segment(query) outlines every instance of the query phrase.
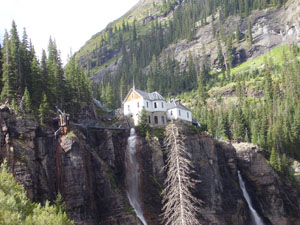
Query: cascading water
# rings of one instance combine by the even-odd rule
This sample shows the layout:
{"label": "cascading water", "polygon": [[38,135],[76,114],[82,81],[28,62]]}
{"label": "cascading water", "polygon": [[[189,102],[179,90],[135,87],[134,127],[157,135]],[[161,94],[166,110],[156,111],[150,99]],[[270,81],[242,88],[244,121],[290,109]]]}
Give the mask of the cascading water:
{"label": "cascading water", "polygon": [[238,171],[238,176],[240,188],[242,189],[243,195],[246,200],[248,205],[250,209],[250,213],[252,220],[254,224],[255,225],[264,225],[263,221],[262,220],[255,209],[254,210],[253,205],[249,195],[246,189],[245,184],[242,178],[240,171]]}
{"label": "cascading water", "polygon": [[136,141],[137,137],[134,128],[131,128],[130,132],[130,136],[128,139],[128,146],[126,152],[126,174],[127,190],[127,194],[129,201],[131,205],[134,209],[138,218],[139,218],[144,225],[148,225],[143,215],[143,212],[140,201],[139,184],[139,166],[136,157]]}

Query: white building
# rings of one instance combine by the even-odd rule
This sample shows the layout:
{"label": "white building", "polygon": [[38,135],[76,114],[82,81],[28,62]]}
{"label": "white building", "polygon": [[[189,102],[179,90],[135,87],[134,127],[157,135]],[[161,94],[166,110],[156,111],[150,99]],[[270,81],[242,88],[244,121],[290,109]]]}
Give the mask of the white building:
{"label": "white building", "polygon": [[140,90],[138,90],[133,87],[129,92],[125,98],[123,102],[124,108],[124,115],[132,117],[135,125],[138,125],[139,119],[139,115],[143,108],[144,107],[147,113],[148,119],[149,124],[154,125],[165,125],[167,122],[167,120],[175,120],[180,119],[188,122],[192,122],[192,114],[190,109],[181,104],[180,99],[176,100],[172,99],[168,104],[163,97],[157,92],[148,93]]}

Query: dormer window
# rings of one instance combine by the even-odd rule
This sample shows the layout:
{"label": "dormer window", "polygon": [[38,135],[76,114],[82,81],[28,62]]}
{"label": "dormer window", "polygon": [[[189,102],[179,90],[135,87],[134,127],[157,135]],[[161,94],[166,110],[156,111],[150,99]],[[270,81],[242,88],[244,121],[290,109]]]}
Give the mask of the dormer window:
{"label": "dormer window", "polygon": [[162,108],[164,108],[164,105],[162,101],[161,104]]}
{"label": "dormer window", "polygon": [[158,103],[154,102],[154,108],[157,108],[157,104]]}
{"label": "dormer window", "polygon": [[132,100],[134,98],[134,94],[132,92],[131,96]]}

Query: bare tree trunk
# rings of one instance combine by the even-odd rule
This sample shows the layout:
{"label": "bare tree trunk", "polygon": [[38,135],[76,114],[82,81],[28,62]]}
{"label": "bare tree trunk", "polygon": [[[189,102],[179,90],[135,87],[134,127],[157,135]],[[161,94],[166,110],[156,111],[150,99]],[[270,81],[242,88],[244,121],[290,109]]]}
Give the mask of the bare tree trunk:
{"label": "bare tree trunk", "polygon": [[174,123],[172,123],[166,127],[166,136],[165,143],[167,150],[168,155],[167,159],[167,163],[164,169],[167,170],[167,177],[165,183],[165,187],[163,191],[163,216],[164,224],[171,225],[198,225],[197,214],[199,211],[199,204],[202,202],[196,198],[191,194],[191,190],[194,189],[197,180],[191,178],[190,175],[193,171],[193,166],[190,160],[190,154],[188,153],[184,143],[184,136],[179,133],[178,127],[176,127]]}

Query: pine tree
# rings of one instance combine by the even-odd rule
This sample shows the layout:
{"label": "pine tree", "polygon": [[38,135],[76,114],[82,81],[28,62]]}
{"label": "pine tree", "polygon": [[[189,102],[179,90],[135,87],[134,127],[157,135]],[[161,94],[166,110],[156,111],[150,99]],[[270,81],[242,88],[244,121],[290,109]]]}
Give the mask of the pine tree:
{"label": "pine tree", "polygon": [[270,158],[269,162],[270,160],[270,165],[274,168],[276,169],[277,167],[277,162],[278,162],[277,158],[277,154],[274,147],[273,146],[271,153]]}
{"label": "pine tree", "polygon": [[39,108],[39,114],[40,122],[43,124],[49,117],[49,109],[50,111],[49,105],[47,101],[47,97],[45,93],[43,93],[42,101]]}
{"label": "pine tree", "polygon": [[141,111],[138,116],[139,116],[139,121],[138,126],[140,131],[143,136],[147,134],[145,133],[149,130],[149,126],[147,113],[144,106],[143,105],[143,109]]}
{"label": "pine tree", "polygon": [[247,39],[248,37],[248,42],[249,46],[252,46],[253,42],[252,31],[252,25],[250,20],[248,20],[248,35]]}
{"label": "pine tree", "polygon": [[9,40],[9,36],[7,32],[5,32],[4,44],[3,49],[4,54],[3,55],[3,73],[2,84],[3,86],[1,94],[1,99],[3,100],[7,98],[10,102],[11,101],[17,91],[17,73],[18,73],[17,69],[17,65],[15,59],[12,55],[12,47],[13,43]]}
{"label": "pine tree", "polygon": [[43,91],[42,87],[42,79],[41,75],[40,66],[38,62],[36,57],[34,57],[32,61],[31,67],[32,83],[32,102],[34,106],[38,107],[42,99],[41,100]]}
{"label": "pine tree", "polygon": [[110,84],[108,84],[105,89],[105,99],[106,107],[109,107],[107,108],[112,109],[114,106],[114,97],[112,88]]}
{"label": "pine tree", "polygon": [[3,65],[2,67],[3,61],[3,50],[0,42],[0,88],[2,91],[2,71]]}
{"label": "pine tree", "polygon": [[228,69],[229,71],[232,67],[233,60],[232,55],[233,51],[232,46],[232,38],[230,35],[228,38],[227,36],[226,47],[226,60],[228,65]]}
{"label": "pine tree", "polygon": [[24,112],[30,113],[32,109],[31,106],[32,108],[31,100],[29,92],[27,88],[25,88],[24,95],[23,94],[24,100]]}
{"label": "pine tree", "polygon": [[236,30],[236,39],[238,43],[241,39],[241,34],[240,30],[239,25],[237,25]]}
{"label": "pine tree", "polygon": [[16,114],[18,113],[18,108],[17,103],[15,99],[16,98],[13,98],[11,104],[12,109],[13,109]]}

